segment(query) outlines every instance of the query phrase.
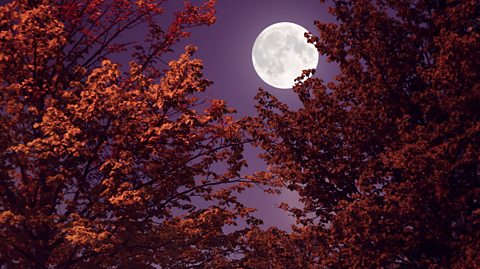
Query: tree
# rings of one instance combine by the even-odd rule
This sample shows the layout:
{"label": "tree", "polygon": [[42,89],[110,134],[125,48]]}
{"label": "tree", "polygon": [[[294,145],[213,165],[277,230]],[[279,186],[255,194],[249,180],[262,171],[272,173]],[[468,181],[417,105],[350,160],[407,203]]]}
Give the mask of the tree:
{"label": "tree", "polygon": [[[244,216],[251,224],[259,221],[249,216],[250,210],[238,202],[233,194],[249,185],[250,181],[240,178],[239,171],[245,164],[241,154],[245,141],[238,124],[228,114],[233,112],[222,100],[215,100],[202,112],[195,111],[200,94],[212,83],[202,77],[202,61],[191,58],[196,48],[189,46],[179,59],[170,62],[165,71],[160,59],[178,41],[188,35],[187,28],[211,24],[215,21],[213,0],[197,7],[187,2],[183,11],[175,13],[172,24],[164,26],[162,5],[166,1],[94,0],[83,1],[17,0],[0,7],[0,137],[0,268],[156,268],[219,267],[228,262],[230,254],[236,251],[236,241],[241,232],[225,233],[222,228]],[[144,41],[132,43],[121,37],[140,26],[148,30]],[[119,51],[123,58],[130,51],[129,68],[122,68],[112,60]],[[222,163],[223,169],[217,169],[212,165]]]}
{"label": "tree", "polygon": [[272,226],[266,230],[259,229],[258,227],[252,227],[244,235],[240,244],[243,256],[238,262],[242,268],[268,268],[272,269],[291,268],[311,268],[316,264],[318,265],[320,257],[322,257],[326,254],[324,250],[328,249],[326,240],[318,240],[324,238],[325,234],[317,227],[310,226],[306,227],[298,227],[292,226],[293,231],[289,233]]}
{"label": "tree", "polygon": [[[312,245],[317,245],[317,259],[309,264],[334,268],[479,268],[480,234],[480,105],[480,6],[477,1],[377,0],[355,0],[351,1],[333,1],[330,11],[337,19],[337,23],[315,22],[320,36],[306,35],[322,54],[340,66],[340,73],[331,84],[311,76],[312,70],[305,71],[294,87],[304,107],[294,111],[262,89],[257,96],[258,117],[251,120],[248,128],[264,151],[263,157],[269,165],[271,173],[264,173],[266,179],[282,182],[290,189],[298,191],[306,207],[298,209],[289,208],[301,224],[319,236],[309,236]],[[253,246],[253,252],[263,247],[261,241]]]}

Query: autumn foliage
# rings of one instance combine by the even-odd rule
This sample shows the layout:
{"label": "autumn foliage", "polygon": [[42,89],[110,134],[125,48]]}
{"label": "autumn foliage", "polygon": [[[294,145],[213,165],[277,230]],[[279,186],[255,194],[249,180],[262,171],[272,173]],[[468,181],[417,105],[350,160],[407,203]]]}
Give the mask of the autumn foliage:
{"label": "autumn foliage", "polygon": [[[255,253],[265,253],[264,245],[278,237],[292,257],[278,261],[276,268],[294,268],[290,265],[299,255],[294,249],[307,248],[314,251],[303,251],[303,261],[310,259],[307,267],[298,263],[297,268],[317,267],[324,268],[480,268],[480,262],[480,87],[480,6],[478,1],[405,1],[381,1],[356,0],[352,1],[334,1],[330,11],[337,18],[338,23],[315,22],[320,36],[306,35],[320,52],[339,65],[341,71],[332,83],[325,83],[319,78],[299,79],[294,88],[304,107],[293,111],[263,89],[257,96],[259,117],[252,120],[251,132],[265,152],[263,156],[270,166],[268,177],[299,193],[306,208],[288,209],[299,218],[300,230],[288,236],[267,231],[251,243],[251,263],[266,262],[271,256],[258,257]],[[309,77],[312,72],[306,71],[303,78]]]}
{"label": "autumn foliage", "polygon": [[[165,63],[165,56],[193,27],[215,23],[215,1],[210,0],[198,6],[185,2],[184,9],[168,17],[163,0],[14,0],[0,8],[0,268],[476,268],[480,268],[480,30],[480,4],[475,0],[357,0],[328,2],[336,23],[315,22],[319,35],[307,33],[306,38],[341,69],[334,81],[327,83],[307,69],[293,87],[303,106],[295,111],[263,89],[256,96],[258,116],[235,121],[231,116],[234,111],[219,99],[203,105],[200,98],[211,82],[203,77],[201,60],[193,58],[195,47],[188,45],[178,59]],[[259,183],[285,187],[298,192],[305,207],[297,208],[281,205],[298,219],[290,233],[274,227],[264,229],[235,195],[246,188]],[[243,145],[251,142],[261,148],[269,170],[244,177],[240,170],[247,164],[242,155]],[[138,41],[127,38],[139,29],[144,36]],[[227,226],[242,221],[242,227],[228,231]]]}
{"label": "autumn foliage", "polygon": [[[2,268],[151,268],[155,265],[163,268],[206,267],[219,266],[228,261],[228,255],[234,251],[234,240],[238,233],[226,234],[221,228],[244,216],[251,224],[257,221],[249,216],[251,210],[238,203],[232,192],[240,191],[250,182],[240,178],[239,172],[244,164],[241,153],[244,140],[237,124],[228,114],[233,112],[223,101],[214,100],[201,112],[194,109],[199,102],[198,96],[212,83],[202,77],[202,61],[192,58],[196,48],[189,46],[178,59],[164,65],[161,58],[181,39],[188,36],[187,28],[214,23],[214,1],[209,1],[198,7],[186,2],[184,10],[174,14],[171,24],[162,26],[163,1],[96,0],[82,1],[24,1],[18,0],[0,7],[0,85],[1,89],[0,132],[0,263]],[[140,27],[147,30],[144,40],[134,43],[121,37]],[[124,59],[129,52],[128,66],[120,67],[114,59]],[[212,169],[216,163],[224,163],[224,169]]]}

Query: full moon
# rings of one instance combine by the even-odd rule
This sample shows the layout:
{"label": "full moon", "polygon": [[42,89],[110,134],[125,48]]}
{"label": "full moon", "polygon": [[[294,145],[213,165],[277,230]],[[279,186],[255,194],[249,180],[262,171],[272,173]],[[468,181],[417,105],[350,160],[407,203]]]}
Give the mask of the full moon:
{"label": "full moon", "polygon": [[264,29],[255,40],[252,52],[252,60],[254,68],[261,79],[268,84],[276,88],[283,89],[291,89],[294,83],[294,79],[301,75],[303,69],[312,69],[317,67],[319,55],[314,45],[308,43],[303,34],[309,31],[297,24],[288,22],[281,22],[272,25]]}

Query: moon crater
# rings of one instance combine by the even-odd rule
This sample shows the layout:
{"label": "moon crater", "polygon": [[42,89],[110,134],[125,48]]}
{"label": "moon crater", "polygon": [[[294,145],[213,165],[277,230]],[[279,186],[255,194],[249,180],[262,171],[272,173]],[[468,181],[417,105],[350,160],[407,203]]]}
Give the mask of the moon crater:
{"label": "moon crater", "polygon": [[319,55],[315,47],[311,44],[307,43],[304,34],[307,30],[301,26],[290,22],[280,22],[272,25],[264,29],[259,35],[255,41],[252,52],[252,60],[254,68],[261,79],[268,84],[274,87],[282,89],[291,89],[294,83],[294,79],[301,75],[302,70],[315,68],[317,67]]}

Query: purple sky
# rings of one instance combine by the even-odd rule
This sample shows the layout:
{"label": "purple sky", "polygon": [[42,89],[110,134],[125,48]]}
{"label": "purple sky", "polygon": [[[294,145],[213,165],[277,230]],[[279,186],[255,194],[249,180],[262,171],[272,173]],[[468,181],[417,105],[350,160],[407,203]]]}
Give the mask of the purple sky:
{"label": "purple sky", "polygon": [[[181,42],[174,47],[174,53],[167,55],[164,60],[171,60],[176,58],[183,52],[186,45],[193,44],[199,48],[195,56],[203,60],[205,76],[214,83],[207,91],[206,96],[212,98],[225,100],[229,106],[237,110],[236,118],[256,115],[254,98],[259,88],[263,88],[293,108],[298,108],[300,104],[296,95],[290,90],[284,90],[273,88],[261,80],[256,73],[253,67],[251,56],[253,45],[256,38],[261,31],[272,24],[280,22],[292,22],[300,25],[316,35],[315,20],[326,22],[335,20],[327,11],[327,6],[318,0],[217,0],[217,19],[215,25],[193,28],[191,37]],[[265,227],[274,226],[287,230],[295,220],[282,210],[275,206],[281,202],[288,202],[293,205],[299,205],[297,195],[287,190],[280,196],[266,194],[256,187],[241,194],[240,199],[248,206],[259,209],[256,215],[264,219]],[[247,146],[245,156],[250,166],[243,172],[247,174],[265,169],[265,163],[256,156],[260,151]],[[335,65],[326,63],[325,59],[321,55],[315,76],[329,82],[338,71]],[[171,21],[173,12],[183,9],[183,0],[171,0],[166,2],[166,11],[164,17],[166,25]],[[121,37],[130,40],[137,38],[142,41],[145,32],[141,28]],[[117,55],[115,59],[127,67],[127,60],[121,55]],[[190,0],[196,6],[207,0]],[[0,0],[0,4],[4,4],[10,0]]]}
{"label": "purple sky", "polygon": [[[282,90],[273,88],[261,80],[255,72],[251,59],[251,52],[255,39],[262,30],[275,23],[284,21],[299,24],[316,35],[316,29],[314,25],[314,20],[327,21],[333,21],[333,17],[327,13],[327,6],[318,0],[218,0],[217,11],[217,20],[214,25],[207,27],[200,27],[192,29],[192,36],[174,47],[175,53],[168,55],[167,60],[177,58],[187,44],[192,44],[198,47],[196,57],[203,60],[205,76],[214,83],[207,91],[207,97],[226,100],[227,104],[237,110],[236,118],[249,115],[256,115],[254,97],[261,86],[294,109],[300,106],[296,95],[290,90]],[[297,195],[286,190],[282,195],[276,196],[263,193],[259,188],[244,192],[239,198],[248,206],[259,209],[256,215],[264,219],[265,227],[274,226],[288,230],[294,219],[285,212],[274,205],[287,201],[293,205],[298,204]],[[245,155],[249,163],[249,167],[243,172],[247,174],[265,169],[265,165],[257,156],[260,151],[247,146]],[[335,65],[326,63],[325,59],[321,55],[315,76],[329,82],[337,71]],[[183,6],[183,0],[171,0],[167,3],[165,20],[171,20],[171,13],[180,10]],[[123,37],[127,39],[136,38],[143,39],[142,29],[137,29],[135,33],[131,33]],[[190,0],[197,5],[205,0]],[[117,57],[118,62],[124,62],[123,56]],[[0,0],[1,5],[11,1],[5,0]]]}
{"label": "purple sky", "polygon": [[[251,53],[254,41],[260,32],[267,27],[275,23],[285,21],[297,23],[315,34],[316,30],[313,21],[318,20],[325,21],[332,20],[332,16],[327,13],[327,8],[317,0],[219,0],[217,7],[217,20],[215,24],[209,27],[200,27],[193,30],[191,38],[184,42],[180,46],[190,43],[200,48],[195,56],[204,61],[206,77],[215,83],[209,90],[212,97],[226,100],[229,105],[236,108],[241,116],[255,114],[253,99],[259,87],[266,89],[283,101],[293,106],[298,106],[297,97],[289,90],[280,90],[271,87],[260,79],[255,72],[251,59]],[[316,74],[327,81],[335,70],[325,64],[325,59],[321,57]],[[197,0],[193,3],[201,3]]]}
{"label": "purple sky", "polygon": [[[207,94],[213,98],[226,100],[228,105],[237,109],[237,117],[256,114],[254,107],[254,97],[260,87],[270,92],[282,101],[294,108],[300,106],[296,95],[290,90],[275,89],[262,81],[255,72],[251,59],[251,52],[255,39],[263,29],[275,23],[285,21],[296,23],[315,34],[314,20],[327,21],[332,21],[332,16],[327,13],[327,7],[318,0],[219,0],[217,7],[217,20],[215,24],[209,27],[200,27],[192,30],[192,37],[178,45],[175,54],[182,52],[182,47],[189,43],[198,47],[197,57],[203,60],[205,67],[204,71],[207,78],[215,83],[208,90]],[[285,201],[298,205],[296,194],[286,191],[280,196],[265,194],[260,189],[253,189],[243,193],[240,198],[247,206],[258,208],[257,215],[264,219],[266,227],[275,225],[280,228],[288,230],[294,219],[290,217],[283,210],[276,208],[275,204]],[[260,151],[247,147],[246,157],[250,167],[243,172],[247,173],[265,169],[263,161],[258,159],[257,155]],[[337,70],[333,64],[327,64],[324,57],[320,57],[316,75],[327,81],[331,80]],[[178,8],[182,1],[177,0],[172,2],[172,8]],[[198,4],[202,1],[191,1]]]}

